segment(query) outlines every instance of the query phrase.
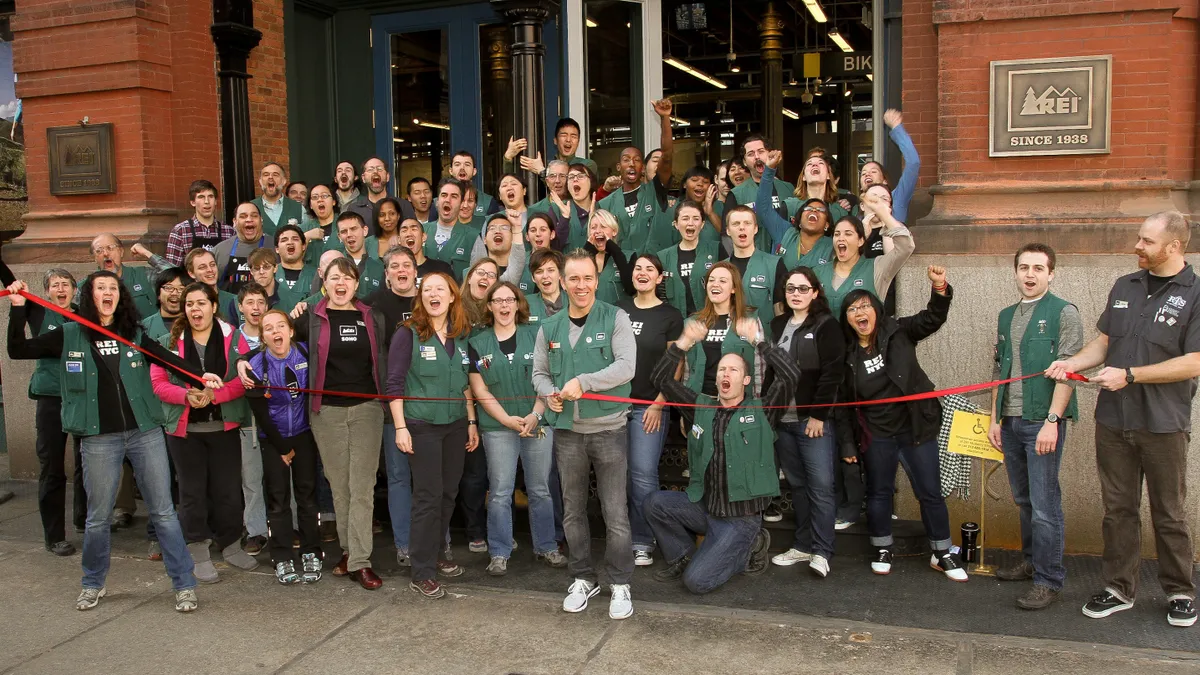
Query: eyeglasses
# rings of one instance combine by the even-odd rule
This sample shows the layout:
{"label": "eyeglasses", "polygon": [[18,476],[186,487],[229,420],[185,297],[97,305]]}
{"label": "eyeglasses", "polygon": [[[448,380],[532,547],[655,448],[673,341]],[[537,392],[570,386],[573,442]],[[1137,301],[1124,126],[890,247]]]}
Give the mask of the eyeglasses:
{"label": "eyeglasses", "polygon": [[547,179],[562,179],[570,177],[568,174],[558,173],[547,173],[546,176]]}
{"label": "eyeglasses", "polygon": [[160,289],[170,294],[181,294],[184,290],[185,287],[180,285],[165,285]]}
{"label": "eyeglasses", "polygon": [[786,294],[790,294],[797,293],[806,294],[814,289],[812,286],[804,285],[787,285],[785,288]]}
{"label": "eyeglasses", "polygon": [[275,265],[271,264],[260,264],[260,265],[253,267],[251,271],[267,271],[274,270]]}
{"label": "eyeglasses", "polygon": [[476,270],[473,274],[480,277],[488,279],[496,279],[498,275],[493,272],[482,270]]}
{"label": "eyeglasses", "polygon": [[807,212],[808,211],[826,213],[827,209],[823,207],[815,206],[805,206],[802,210]]}
{"label": "eyeglasses", "polygon": [[567,173],[567,179],[572,182],[582,180],[589,177],[588,175],[583,173]]}
{"label": "eyeglasses", "polygon": [[847,314],[850,315],[864,314],[874,309],[872,305],[868,303],[857,304],[847,308]]}
{"label": "eyeglasses", "polygon": [[490,302],[495,305],[499,306],[503,306],[512,304],[516,304],[517,300],[516,298],[493,298]]}
{"label": "eyeglasses", "polygon": [[115,245],[108,245],[104,246],[98,246],[93,249],[94,254],[104,254],[112,252],[119,249],[119,247]]}
{"label": "eyeglasses", "polygon": [[505,224],[501,224],[499,225],[489,225],[487,229],[488,233],[497,232],[511,232],[512,230],[511,225]]}

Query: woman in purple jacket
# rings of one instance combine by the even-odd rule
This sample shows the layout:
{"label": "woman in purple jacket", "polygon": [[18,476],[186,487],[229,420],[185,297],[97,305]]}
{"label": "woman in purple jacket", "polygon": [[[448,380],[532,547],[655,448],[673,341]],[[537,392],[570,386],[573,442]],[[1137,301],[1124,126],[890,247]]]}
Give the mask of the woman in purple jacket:
{"label": "woman in purple jacket", "polygon": [[[280,584],[315,583],[322,577],[321,547],[315,494],[318,469],[318,449],[309,425],[307,394],[300,391],[308,388],[308,355],[305,343],[293,342],[294,332],[290,318],[281,309],[271,309],[262,319],[262,349],[249,359],[253,378],[262,384],[272,387],[285,387],[289,390],[255,388],[247,391],[247,399],[258,424],[268,510],[271,554],[277,580]],[[290,503],[293,490],[296,504],[296,515],[300,536],[300,574],[292,551],[293,521]]]}

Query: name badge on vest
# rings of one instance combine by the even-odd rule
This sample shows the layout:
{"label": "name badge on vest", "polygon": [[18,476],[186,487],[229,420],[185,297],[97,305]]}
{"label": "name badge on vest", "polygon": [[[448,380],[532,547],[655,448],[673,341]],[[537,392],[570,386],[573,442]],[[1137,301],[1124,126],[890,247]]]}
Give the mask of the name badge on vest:
{"label": "name badge on vest", "polygon": [[423,359],[428,360],[437,360],[437,355],[434,346],[420,346],[420,354]]}
{"label": "name badge on vest", "polygon": [[698,440],[704,432],[703,428],[702,428],[697,424],[693,424],[691,429],[691,433],[694,438]]}
{"label": "name badge on vest", "polygon": [[549,349],[559,349],[561,346],[561,342],[549,341],[548,346]]}
{"label": "name badge on vest", "polygon": [[84,353],[77,351],[68,351],[68,357],[74,359],[84,358]]}
{"label": "name badge on vest", "polygon": [[65,363],[66,373],[83,373],[83,365],[82,361],[67,361]]}

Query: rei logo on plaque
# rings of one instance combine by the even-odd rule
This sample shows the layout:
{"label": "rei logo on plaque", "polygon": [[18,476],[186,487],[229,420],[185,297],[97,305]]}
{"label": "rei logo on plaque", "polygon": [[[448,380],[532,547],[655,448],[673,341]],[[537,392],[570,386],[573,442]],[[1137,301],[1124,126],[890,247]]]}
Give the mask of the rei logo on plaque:
{"label": "rei logo on plaque", "polygon": [[991,62],[990,111],[989,120],[990,156],[1062,155],[1104,153],[1110,152],[1109,133],[1111,90],[1111,55],[1100,56]]}

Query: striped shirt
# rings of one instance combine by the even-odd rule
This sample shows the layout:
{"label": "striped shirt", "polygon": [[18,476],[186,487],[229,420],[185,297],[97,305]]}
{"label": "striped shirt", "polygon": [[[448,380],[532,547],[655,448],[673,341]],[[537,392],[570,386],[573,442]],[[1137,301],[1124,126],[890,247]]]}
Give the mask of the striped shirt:
{"label": "striped shirt", "polygon": [[182,265],[186,255],[194,247],[193,240],[193,232],[197,237],[214,239],[219,242],[237,235],[233,226],[214,219],[212,226],[206,226],[193,216],[173,227],[168,238],[165,257],[173,265]]}

